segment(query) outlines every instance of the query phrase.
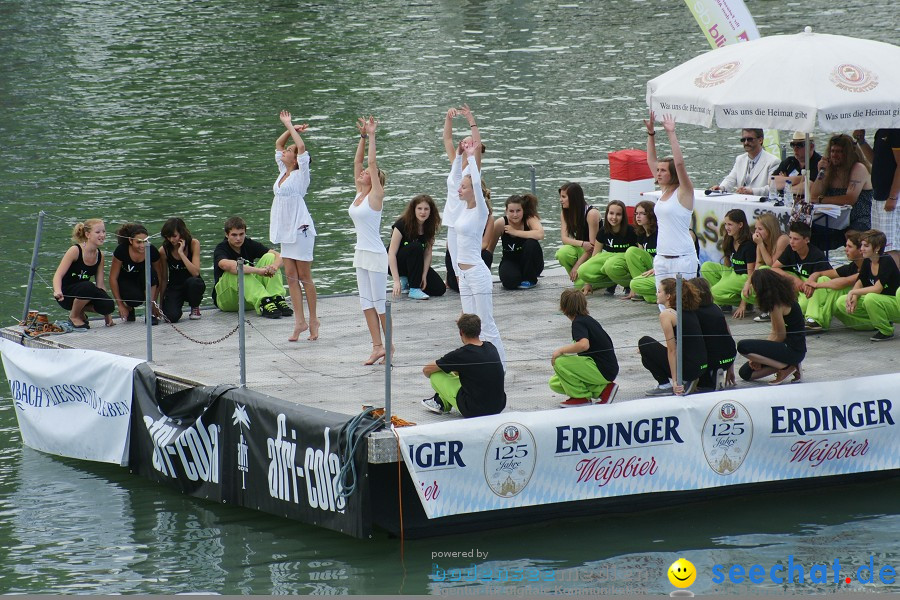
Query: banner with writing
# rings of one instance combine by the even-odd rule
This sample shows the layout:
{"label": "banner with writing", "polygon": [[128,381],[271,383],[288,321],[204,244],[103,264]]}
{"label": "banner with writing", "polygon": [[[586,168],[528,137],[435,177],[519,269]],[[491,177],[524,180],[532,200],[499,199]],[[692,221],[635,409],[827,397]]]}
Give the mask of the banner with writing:
{"label": "banner with writing", "polygon": [[524,413],[510,412],[492,416],[396,429],[405,462],[428,518],[474,512],[638,494],[695,490],[725,486],[886,470],[900,468],[900,443],[896,424],[900,418],[900,373],[831,382],[772,388],[730,390],[686,397],[669,403],[650,399],[578,408]]}
{"label": "banner with writing", "polygon": [[733,43],[758,39],[760,36],[754,20],[743,0],[684,0],[713,49]]}
{"label": "banner with writing", "polygon": [[23,441],[29,447],[54,455],[124,465],[128,462],[128,438],[131,414],[132,374],[136,366],[145,361],[91,350],[27,348],[6,339],[0,339],[0,351],[8,380]]}

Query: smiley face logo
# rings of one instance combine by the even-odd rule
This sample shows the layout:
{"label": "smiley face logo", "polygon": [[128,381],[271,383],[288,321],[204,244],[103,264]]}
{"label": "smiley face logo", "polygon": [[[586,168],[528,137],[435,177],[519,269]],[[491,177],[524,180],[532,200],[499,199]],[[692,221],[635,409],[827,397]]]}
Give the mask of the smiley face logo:
{"label": "smiley face logo", "polygon": [[697,572],[693,564],[684,558],[680,558],[671,565],[667,572],[670,583],[677,588],[686,588],[692,585],[696,578]]}

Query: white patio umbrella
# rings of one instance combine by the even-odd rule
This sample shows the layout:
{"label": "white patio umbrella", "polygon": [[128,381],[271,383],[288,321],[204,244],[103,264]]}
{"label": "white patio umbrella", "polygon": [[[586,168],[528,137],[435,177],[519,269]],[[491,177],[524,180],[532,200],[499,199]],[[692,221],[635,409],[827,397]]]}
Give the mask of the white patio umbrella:
{"label": "white patio umbrella", "polygon": [[659,115],[672,114],[678,122],[725,128],[759,128],[813,132],[817,122],[820,130],[828,132],[846,131],[862,128],[900,128],[900,47],[885,43],[843,36],[813,33],[808,26],[803,33],[765,37],[752,41],[724,46],[695,57],[648,82],[646,97],[649,107]]}

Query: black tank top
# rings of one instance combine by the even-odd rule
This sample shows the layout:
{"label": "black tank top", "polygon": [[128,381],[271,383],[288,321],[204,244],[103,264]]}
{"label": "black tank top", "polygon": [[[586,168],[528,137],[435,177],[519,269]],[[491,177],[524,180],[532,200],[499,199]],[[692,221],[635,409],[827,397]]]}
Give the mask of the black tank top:
{"label": "black tank top", "polygon": [[786,332],[785,343],[791,349],[805,356],[807,350],[806,343],[805,318],[802,310],[798,302],[794,301],[791,306],[791,311],[784,315],[784,319]]}
{"label": "black tank top", "polygon": [[[171,253],[167,251],[168,273],[168,285],[183,285],[191,276],[184,263],[180,259],[176,258],[171,255],[174,251],[174,247]],[[192,260],[192,255],[191,244],[186,244],[185,254],[189,262]]]}
{"label": "black tank top", "polygon": [[62,290],[64,291],[70,286],[76,283],[89,280],[96,277],[97,270],[102,258],[102,252],[98,249],[97,261],[92,265],[88,265],[84,262],[82,248],[80,244],[76,244],[78,251],[78,256],[77,260],[73,261],[62,280]]}
{"label": "black tank top", "polygon": [[[523,251],[523,247],[524,239],[507,234],[505,230],[501,237],[502,248],[504,257],[518,254]],[[524,224],[524,231],[531,231],[526,220]],[[504,215],[503,217],[505,225],[509,225],[508,217]]]}
{"label": "black tank top", "polygon": [[[684,360],[683,367],[686,374],[694,374],[699,373],[701,369],[707,367],[707,351],[702,329],[701,329],[697,312],[685,310],[683,311],[682,322],[684,329],[682,343],[684,347],[682,354]],[[673,334],[677,336],[677,327],[673,327]]]}
{"label": "black tank top", "polygon": [[589,226],[587,220],[587,216],[590,211],[596,209],[592,205],[588,205],[585,209],[583,221],[579,224],[578,229],[575,236],[577,240],[584,241],[589,241]]}

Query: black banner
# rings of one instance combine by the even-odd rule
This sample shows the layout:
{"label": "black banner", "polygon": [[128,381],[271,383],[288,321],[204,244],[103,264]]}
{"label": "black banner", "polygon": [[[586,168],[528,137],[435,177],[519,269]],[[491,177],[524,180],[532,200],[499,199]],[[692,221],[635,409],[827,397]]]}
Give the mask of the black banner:
{"label": "black banner", "polygon": [[157,399],[152,392],[155,388],[155,375],[136,368],[129,463],[132,470],[151,480],[163,483],[190,495],[249,508],[324,527],[357,537],[370,536],[371,528],[366,443],[359,443],[353,459],[357,481],[354,493],[346,498],[342,496],[341,472],[343,465],[338,439],[341,428],[351,419],[347,416],[304,406],[244,389],[227,386],[192,388]]}

